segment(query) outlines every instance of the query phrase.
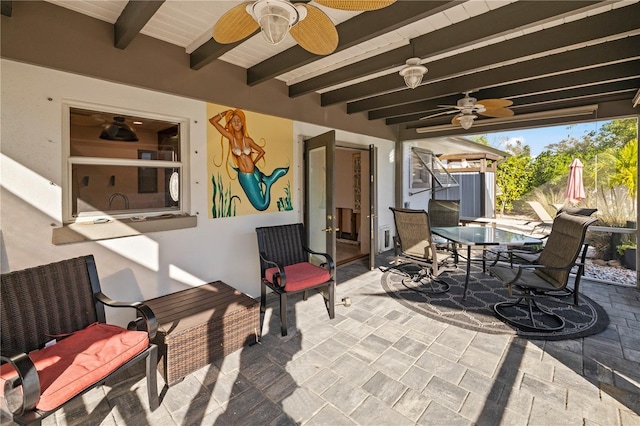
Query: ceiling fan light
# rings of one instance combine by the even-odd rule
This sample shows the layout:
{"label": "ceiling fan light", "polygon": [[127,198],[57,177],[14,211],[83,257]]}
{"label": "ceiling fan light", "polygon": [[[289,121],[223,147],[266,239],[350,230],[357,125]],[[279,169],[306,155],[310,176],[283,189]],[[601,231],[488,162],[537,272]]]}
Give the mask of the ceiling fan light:
{"label": "ceiling fan light", "polygon": [[427,68],[420,64],[420,58],[411,58],[406,61],[406,65],[399,73],[404,79],[406,86],[413,89],[419,86],[422,81],[424,75],[428,70]]}
{"label": "ceiling fan light", "polygon": [[113,122],[104,126],[99,137],[101,139],[115,141],[135,142],[139,140],[133,127],[126,123],[124,117],[116,116]]}
{"label": "ceiling fan light", "polygon": [[474,119],[478,117],[476,116],[472,114],[473,115],[463,115],[458,118],[458,120],[460,124],[463,129],[468,130],[473,125],[474,121]]}
{"label": "ceiling fan light", "polygon": [[285,38],[291,27],[301,20],[306,16],[306,9],[303,7],[297,7],[287,1],[281,0],[259,0],[247,7],[248,11],[252,14],[260,26],[263,37],[269,44],[276,45],[280,43]]}

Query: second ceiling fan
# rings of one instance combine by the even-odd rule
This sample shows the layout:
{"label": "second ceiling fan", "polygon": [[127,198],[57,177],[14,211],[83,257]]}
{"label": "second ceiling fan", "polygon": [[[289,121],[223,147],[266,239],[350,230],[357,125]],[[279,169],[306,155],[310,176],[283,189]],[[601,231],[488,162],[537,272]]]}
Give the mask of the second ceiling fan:
{"label": "second ceiling fan", "polygon": [[489,99],[479,100],[470,96],[471,90],[463,93],[465,96],[457,101],[456,105],[437,105],[442,108],[451,108],[450,110],[444,111],[430,115],[421,118],[421,120],[427,119],[438,116],[457,113],[453,118],[451,122],[455,125],[459,125],[466,130],[470,128],[477,117],[478,119],[478,114],[489,117],[509,117],[514,115],[513,111],[507,107],[513,105],[512,101],[505,99]]}
{"label": "second ceiling fan", "polygon": [[[301,47],[310,52],[319,55],[327,55],[334,52],[338,45],[338,32],[333,22],[321,9],[308,3],[293,3],[287,0],[257,0],[240,4],[227,11],[215,24],[213,30],[213,37],[218,43],[225,44],[238,42],[250,36],[259,28],[267,42],[274,45],[280,43],[289,32]],[[392,4],[397,0],[313,0],[318,4],[325,7],[348,11],[368,11],[380,9]]]}

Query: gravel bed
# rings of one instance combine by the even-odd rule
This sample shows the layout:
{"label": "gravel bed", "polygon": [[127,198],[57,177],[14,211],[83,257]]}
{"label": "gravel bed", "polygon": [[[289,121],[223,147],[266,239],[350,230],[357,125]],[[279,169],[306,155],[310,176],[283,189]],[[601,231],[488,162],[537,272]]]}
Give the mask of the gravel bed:
{"label": "gravel bed", "polygon": [[584,278],[592,278],[611,282],[615,284],[633,286],[637,286],[637,275],[636,271],[619,266],[602,266],[593,264],[592,260],[586,260],[585,271]]}

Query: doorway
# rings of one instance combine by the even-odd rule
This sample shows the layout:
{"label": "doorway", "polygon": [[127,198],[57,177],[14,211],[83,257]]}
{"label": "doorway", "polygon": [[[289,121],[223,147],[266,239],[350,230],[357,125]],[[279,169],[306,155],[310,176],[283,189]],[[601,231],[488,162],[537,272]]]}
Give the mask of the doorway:
{"label": "doorway", "polygon": [[308,246],[313,250],[331,255],[337,266],[359,259],[366,258],[370,269],[375,268],[376,208],[376,149],[374,145],[366,146],[335,142],[335,130],[304,140],[304,169],[305,181],[304,222],[307,227]]}
{"label": "doorway", "polygon": [[347,147],[337,144],[335,154],[335,172],[336,176],[335,201],[336,235],[336,265],[340,266],[358,259],[368,257],[370,253],[370,228],[369,224],[370,210],[370,192],[369,177],[370,151],[368,147]]}

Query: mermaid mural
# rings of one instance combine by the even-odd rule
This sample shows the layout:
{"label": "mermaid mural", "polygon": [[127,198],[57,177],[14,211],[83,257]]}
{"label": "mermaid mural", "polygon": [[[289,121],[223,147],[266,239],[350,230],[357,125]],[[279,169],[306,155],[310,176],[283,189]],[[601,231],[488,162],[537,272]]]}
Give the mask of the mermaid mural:
{"label": "mermaid mural", "polygon": [[[221,145],[223,157],[219,165],[214,161],[215,167],[221,167],[224,160],[224,139],[226,138],[229,142],[226,152],[226,168],[229,178],[233,179],[229,167],[229,158],[233,158],[233,168],[237,175],[239,183],[252,206],[259,211],[264,211],[269,207],[271,196],[271,186],[280,178],[288,173],[289,167],[276,168],[270,175],[266,175],[257,167],[257,163],[265,156],[265,150],[249,136],[246,124],[246,118],[244,112],[239,109],[230,109],[218,113],[209,119],[210,123],[216,128],[221,135]],[[225,125],[220,124],[224,118]]]}

